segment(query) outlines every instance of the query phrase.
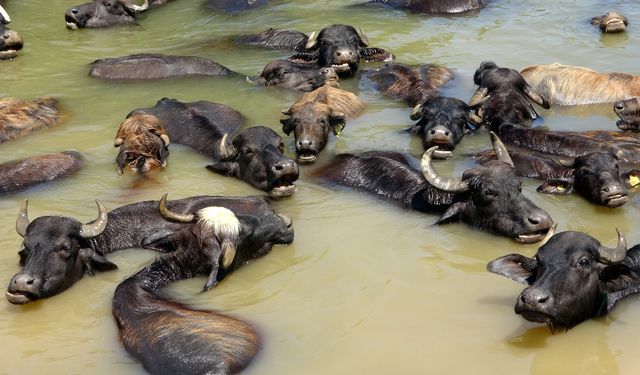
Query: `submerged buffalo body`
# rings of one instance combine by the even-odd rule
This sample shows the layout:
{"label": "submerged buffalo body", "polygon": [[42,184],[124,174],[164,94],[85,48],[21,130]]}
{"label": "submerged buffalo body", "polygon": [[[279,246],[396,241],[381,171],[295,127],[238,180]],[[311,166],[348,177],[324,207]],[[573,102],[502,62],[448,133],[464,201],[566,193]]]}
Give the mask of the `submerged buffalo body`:
{"label": "submerged buffalo body", "polygon": [[20,160],[7,162],[0,164],[0,195],[4,194],[17,192],[33,186],[52,181],[72,174],[76,172],[81,168],[82,162],[82,157],[80,153],[73,151],[67,151],[59,153],[35,156]]}
{"label": "submerged buffalo body", "polygon": [[422,160],[422,174],[410,167],[402,155],[394,153],[372,153],[359,156],[348,154],[338,155],[335,162],[317,172],[322,179],[376,195],[384,199],[399,203],[406,207],[426,212],[444,212],[437,223],[442,224],[457,221],[463,221],[478,228],[514,239],[523,243],[533,243],[542,240],[552,226],[552,218],[521,194],[521,181],[516,177],[512,163],[503,145],[494,136],[494,146],[501,159],[488,165],[467,170],[460,180],[439,176],[431,166],[431,156],[435,148],[426,151]]}
{"label": "submerged buffalo body", "polygon": [[617,33],[626,31],[626,28],[628,24],[627,18],[620,14],[616,12],[609,12],[606,14],[601,16],[593,17],[590,23],[600,28],[601,31],[605,33]]}
{"label": "submerged buffalo body", "polygon": [[34,131],[51,126],[56,123],[58,119],[57,110],[57,101],[49,96],[31,101],[25,101],[13,98],[7,98],[0,100],[0,143],[25,135],[29,134]]}
{"label": "submerged buffalo body", "polygon": [[577,105],[603,103],[612,103],[618,101],[640,96],[640,77],[624,73],[600,73],[584,67],[571,66],[555,63],[546,65],[535,65],[527,67],[520,72],[534,91],[544,96],[551,105]]}
{"label": "submerged buffalo body", "polygon": [[307,64],[300,64],[285,60],[275,60],[266,65],[261,73],[260,77],[253,81],[255,84],[269,86],[273,86],[307,92],[314,90],[327,84],[336,85],[338,80],[338,76],[333,68],[319,67]]}
{"label": "submerged buffalo body", "polygon": [[381,3],[392,8],[405,9],[416,13],[437,14],[451,14],[467,12],[481,9],[487,5],[488,0],[419,0],[415,1],[409,0],[373,0],[372,3]]}
{"label": "submerged buffalo body", "polygon": [[89,75],[93,77],[104,79],[140,80],[149,79],[158,79],[183,76],[231,76],[237,74],[222,65],[204,58],[191,56],[176,56],[157,54],[138,54],[123,57],[96,60],[91,65]]}
{"label": "submerged buffalo body", "polygon": [[268,0],[207,0],[207,7],[212,10],[221,11],[230,13],[234,13],[238,12],[257,8],[268,4]]}
{"label": "submerged buffalo body", "polygon": [[[97,219],[88,224],[82,224],[74,218],[55,216],[42,216],[30,222],[28,218],[26,202],[21,209],[16,222],[16,231],[24,238],[22,248],[19,252],[21,271],[10,280],[6,295],[10,303],[23,304],[61,293],[82,278],[84,274],[93,275],[98,271],[105,271],[117,268],[117,266],[105,258],[106,254],[119,250],[136,247],[162,251],[168,250],[164,244],[169,237],[189,224],[166,221],[158,211],[159,201],[146,201],[120,207],[109,212],[98,202],[99,213]],[[264,207],[268,205],[262,197],[247,197],[249,198],[199,196],[169,202],[168,208],[177,213],[189,213],[208,206],[222,206],[234,211],[246,210],[250,207]]]}
{"label": "submerged buffalo body", "polygon": [[256,331],[250,324],[212,311],[194,310],[182,304],[168,300],[161,291],[163,287],[175,281],[209,275],[209,279],[204,289],[213,286],[223,277],[249,260],[266,255],[275,244],[291,244],[294,235],[291,220],[283,215],[277,215],[266,203],[247,200],[244,206],[231,210],[223,206],[211,206],[192,211],[176,213],[160,206],[160,211],[168,220],[190,224],[163,242],[173,253],[157,260],[152,264],[124,281],[116,288],[113,301],[113,313],[118,325],[123,343],[128,352],[140,361],[150,373],[203,374],[230,374],[239,372],[246,367],[259,350],[260,340]]}
{"label": "submerged buffalo body", "polygon": [[71,30],[76,30],[80,28],[95,28],[106,27],[121,24],[130,24],[135,23],[137,19],[137,15],[146,11],[151,7],[163,5],[170,0],[144,0],[142,5],[138,5],[134,4],[134,0],[93,0],[93,1],[70,8],[66,11],[65,16],[66,27]]}
{"label": "submerged buffalo body", "polygon": [[511,254],[497,259],[489,263],[488,270],[527,285],[517,299],[515,311],[529,321],[547,324],[552,331],[568,329],[588,319],[597,317],[607,314],[619,300],[640,290],[640,246],[637,245],[627,251],[625,238],[618,233],[618,245],[614,248],[605,247],[596,239],[582,232],[562,232],[551,237],[548,242],[539,248],[535,257],[531,258],[518,254]]}

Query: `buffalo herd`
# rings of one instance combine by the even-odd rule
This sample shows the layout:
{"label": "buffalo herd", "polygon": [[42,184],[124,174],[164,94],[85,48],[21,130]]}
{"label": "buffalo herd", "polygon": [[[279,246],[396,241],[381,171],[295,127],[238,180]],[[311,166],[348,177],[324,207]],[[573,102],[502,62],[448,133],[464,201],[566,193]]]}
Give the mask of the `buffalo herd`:
{"label": "buffalo herd", "polygon": [[[24,240],[18,254],[21,269],[9,282],[5,297],[13,304],[26,304],[62,293],[85,276],[118,268],[106,255],[127,248],[149,249],[164,254],[116,287],[112,308],[124,348],[153,374],[232,374],[244,370],[261,347],[258,331],[249,323],[212,311],[197,310],[169,299],[161,290],[172,282],[202,276],[208,277],[203,290],[213,289],[233,270],[270,252],[273,246],[292,244],[294,236],[291,218],[275,212],[269,202],[294,195],[300,175],[330,189],[351,189],[410,210],[438,215],[437,224],[457,222],[525,244],[540,244],[535,256],[508,254],[488,263],[488,270],[527,285],[516,299],[515,312],[530,321],[546,324],[552,331],[567,330],[585,320],[607,314],[619,300],[640,290],[640,245],[628,249],[624,235],[618,231],[618,244],[610,249],[585,232],[555,232],[558,223],[522,192],[522,177],[542,180],[537,192],[549,194],[578,194],[591,203],[613,209],[627,204],[640,182],[640,77],[624,73],[599,73],[587,68],[557,64],[529,66],[519,71],[488,61],[480,62],[472,80],[478,86],[468,101],[440,95],[441,89],[457,75],[451,68],[432,64],[408,65],[396,62],[394,54],[371,43],[361,28],[336,23],[310,33],[272,28],[233,39],[236,45],[289,51],[291,57],[267,62],[258,76],[246,77],[206,58],[148,53],[96,60],[90,65],[89,76],[105,80],[152,80],[186,76],[214,76],[239,81],[253,91],[264,85],[300,93],[299,98],[282,111],[281,133],[262,125],[245,127],[243,114],[223,104],[206,101],[186,102],[164,97],[148,108],[132,108],[115,131],[115,164],[119,174],[149,175],[170,167],[170,153],[190,152],[173,145],[183,145],[209,159],[201,166],[218,175],[234,177],[269,195],[248,197],[196,196],[170,201],[166,198],[123,205],[110,211],[97,199],[98,217],[87,225],[67,216],[45,216],[29,219],[26,199],[17,216],[16,231]],[[329,162],[311,166],[334,137],[350,131],[348,123],[368,108],[363,98],[340,86],[347,80],[358,80],[360,85],[412,108],[410,119],[417,122],[405,131],[419,137],[424,150],[421,158],[392,150],[381,149],[334,155]],[[0,194],[9,194],[73,174],[89,162],[78,151],[67,151],[0,163]],[[96,28],[137,22],[151,10],[170,1],[96,0],[69,8],[64,16],[67,29]],[[44,97],[28,101],[12,98],[0,99],[0,144],[58,123],[57,99]],[[616,131],[555,131],[531,125],[539,116],[536,109],[608,102],[619,119]],[[477,12],[493,3],[481,0],[374,0],[362,5],[436,15]],[[476,163],[457,177],[447,177],[433,164],[460,153],[456,148],[466,134],[489,133],[492,148],[473,154]],[[24,44],[18,33],[5,27],[12,19],[0,3],[0,59],[17,59]],[[207,9],[232,13],[269,5],[267,1],[208,0]],[[626,31],[627,18],[612,11],[590,21],[607,34]]]}

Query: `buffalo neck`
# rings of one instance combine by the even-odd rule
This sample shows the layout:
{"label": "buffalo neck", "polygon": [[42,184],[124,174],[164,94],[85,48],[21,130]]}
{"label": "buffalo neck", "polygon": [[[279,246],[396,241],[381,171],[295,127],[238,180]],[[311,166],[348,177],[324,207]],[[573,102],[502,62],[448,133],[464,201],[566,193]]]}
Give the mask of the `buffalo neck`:
{"label": "buffalo neck", "polygon": [[[640,292],[640,285],[632,285],[624,289],[611,293],[606,294],[606,308],[604,308],[600,315],[603,315],[608,312],[614,307],[617,302],[630,295]],[[636,245],[627,251],[627,255],[623,263],[624,264],[629,267],[636,272],[640,272],[640,244]]]}

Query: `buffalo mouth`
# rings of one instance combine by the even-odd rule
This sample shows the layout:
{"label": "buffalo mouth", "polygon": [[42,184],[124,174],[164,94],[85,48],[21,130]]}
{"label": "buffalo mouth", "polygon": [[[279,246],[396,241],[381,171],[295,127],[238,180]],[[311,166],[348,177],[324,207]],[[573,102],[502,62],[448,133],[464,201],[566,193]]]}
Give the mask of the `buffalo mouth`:
{"label": "buffalo mouth", "polygon": [[23,48],[23,44],[21,39],[17,33],[11,30],[7,30],[5,34],[0,37],[4,39],[2,42],[2,46],[0,46],[0,59],[4,60],[9,59],[15,58],[17,56],[17,52]]}
{"label": "buffalo mouth", "polygon": [[295,186],[293,183],[286,185],[280,185],[272,188],[269,192],[272,198],[278,199],[281,198],[291,196],[297,189],[296,184]]}
{"label": "buffalo mouth", "polygon": [[520,308],[516,306],[515,312],[520,315],[526,320],[531,322],[538,323],[546,324],[552,332],[565,331],[572,326],[568,325],[558,320],[553,316],[549,314],[539,311],[531,310]]}
{"label": "buffalo mouth", "polygon": [[622,32],[626,30],[626,26],[624,22],[621,18],[611,18],[613,19],[607,20],[604,24],[604,31],[608,33],[613,33]]}
{"label": "buffalo mouth", "polygon": [[66,28],[70,30],[76,30],[80,28],[80,26],[77,20],[67,15],[66,14],[65,19]]}
{"label": "buffalo mouth", "polygon": [[15,291],[6,291],[6,297],[9,302],[13,304],[19,305],[23,305],[34,301],[38,299],[38,298],[35,294],[27,292]]}
{"label": "buffalo mouth", "polygon": [[638,131],[640,127],[640,124],[627,121],[628,120],[621,119],[616,122],[616,126],[621,130],[626,131]]}
{"label": "buffalo mouth", "polygon": [[332,67],[338,75],[350,75],[354,73],[358,70],[358,64],[354,63],[342,63],[340,64],[334,64],[330,65],[331,69]]}
{"label": "buffalo mouth", "polygon": [[549,231],[549,228],[546,229],[537,231],[525,234],[520,234],[515,237],[515,241],[524,244],[531,244],[539,242],[543,240],[546,236]]}
{"label": "buffalo mouth", "polygon": [[629,197],[625,194],[617,194],[605,198],[603,202],[606,207],[613,208],[619,207],[627,203]]}
{"label": "buffalo mouth", "polygon": [[297,158],[297,162],[301,163],[302,164],[309,164],[314,163],[317,159],[317,154],[318,153],[306,150],[298,152]]}

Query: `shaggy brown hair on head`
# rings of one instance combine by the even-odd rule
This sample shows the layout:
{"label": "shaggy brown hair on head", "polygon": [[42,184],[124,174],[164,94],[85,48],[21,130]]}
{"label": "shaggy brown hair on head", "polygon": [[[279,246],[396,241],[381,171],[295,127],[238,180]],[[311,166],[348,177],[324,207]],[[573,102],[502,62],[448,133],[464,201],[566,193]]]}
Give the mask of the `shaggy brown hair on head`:
{"label": "shaggy brown hair on head", "polygon": [[356,95],[345,90],[334,87],[331,85],[324,85],[324,86],[306,94],[291,107],[290,112],[295,113],[309,103],[318,103],[322,109],[322,104],[328,106],[329,112],[340,112],[348,119],[354,116],[364,109],[365,105]]}
{"label": "shaggy brown hair on head", "polygon": [[147,132],[159,137],[166,136],[168,140],[167,132],[161,120],[156,116],[144,113],[136,114],[128,118],[120,124],[115,139],[116,146],[117,146],[130,136]]}

